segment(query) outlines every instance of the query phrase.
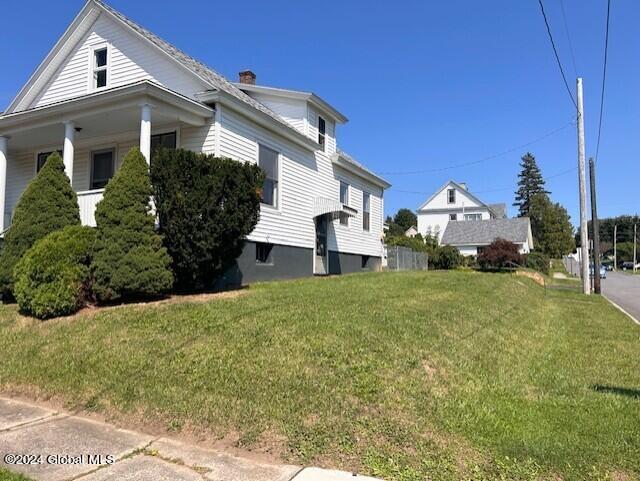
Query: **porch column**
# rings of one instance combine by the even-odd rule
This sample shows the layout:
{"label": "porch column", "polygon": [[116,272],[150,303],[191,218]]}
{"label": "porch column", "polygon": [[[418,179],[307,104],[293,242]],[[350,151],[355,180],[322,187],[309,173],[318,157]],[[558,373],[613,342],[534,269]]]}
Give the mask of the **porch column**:
{"label": "porch column", "polygon": [[6,186],[7,158],[8,156],[8,138],[0,135],[0,233],[4,232],[5,228],[5,208]]}
{"label": "porch column", "polygon": [[74,145],[75,127],[75,123],[71,121],[67,121],[64,123],[65,127],[65,134],[63,150],[63,160],[65,168],[65,172],[67,175],[72,186],[73,184],[73,177],[74,155]]}
{"label": "porch column", "polygon": [[151,146],[151,112],[152,106],[149,104],[143,104],[141,107],[141,115],[140,138],[140,150],[143,155],[147,161],[148,164],[150,164]]}

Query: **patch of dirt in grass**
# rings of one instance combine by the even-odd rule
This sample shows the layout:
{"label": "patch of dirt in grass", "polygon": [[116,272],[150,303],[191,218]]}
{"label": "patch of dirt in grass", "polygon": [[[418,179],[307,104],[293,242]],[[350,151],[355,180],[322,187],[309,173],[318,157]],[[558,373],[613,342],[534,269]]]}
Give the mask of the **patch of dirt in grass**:
{"label": "patch of dirt in grass", "polygon": [[638,479],[638,478],[628,473],[621,471],[614,471],[611,473],[611,477],[612,481],[634,481]]}
{"label": "patch of dirt in grass", "polygon": [[246,288],[241,289],[210,293],[204,293],[184,295],[173,295],[167,298],[153,301],[126,303],[115,305],[101,306],[89,305],[74,314],[67,316],[54,318],[43,321],[32,317],[20,314],[16,314],[16,324],[18,327],[45,326],[58,325],[74,321],[81,318],[93,317],[98,314],[111,312],[120,309],[127,308],[141,311],[160,306],[172,305],[184,303],[205,303],[217,300],[222,300],[235,299],[249,294],[250,290]]}

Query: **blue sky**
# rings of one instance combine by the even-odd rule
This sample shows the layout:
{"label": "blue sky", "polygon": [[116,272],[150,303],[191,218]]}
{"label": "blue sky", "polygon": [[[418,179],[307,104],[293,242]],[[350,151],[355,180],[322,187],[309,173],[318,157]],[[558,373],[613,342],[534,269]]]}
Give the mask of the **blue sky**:
{"label": "blue sky", "polygon": [[[257,72],[258,84],[313,91],[331,103],[351,120],[338,131],[339,146],[377,172],[408,172],[443,169],[489,157],[546,136],[543,140],[501,156],[461,168],[412,175],[385,175],[394,185],[386,195],[386,213],[391,214],[401,207],[415,208],[449,178],[466,183],[484,201],[512,203],[520,155],[529,149],[536,155],[544,176],[551,177],[577,166],[576,130],[569,124],[575,114],[559,74],[536,0],[430,1],[376,2],[361,0],[312,2],[248,0],[239,3],[204,0],[173,2],[109,0],[115,8],[233,80],[240,70],[249,68]],[[636,0],[612,0],[608,80],[598,171],[600,215],[604,216],[640,212],[640,197],[637,193],[640,170],[640,98],[638,91],[640,38],[637,34],[640,5]],[[0,31],[0,110],[7,105],[83,5],[81,0],[50,1],[26,0],[3,10],[3,27]],[[595,154],[603,53],[606,0],[563,0],[578,75],[584,76],[587,155]],[[545,6],[569,82],[573,89],[576,78],[559,0],[545,0]],[[553,199],[566,206],[576,224],[578,215],[577,170],[548,180]]]}

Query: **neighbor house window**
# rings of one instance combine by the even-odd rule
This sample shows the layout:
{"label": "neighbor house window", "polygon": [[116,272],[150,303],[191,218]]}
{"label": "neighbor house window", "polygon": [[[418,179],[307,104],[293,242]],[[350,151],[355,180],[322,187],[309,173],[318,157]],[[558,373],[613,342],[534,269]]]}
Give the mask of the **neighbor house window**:
{"label": "neighbor house window", "polygon": [[[52,151],[48,152],[41,152],[37,154],[36,165],[36,173],[40,171],[44,165],[49,156],[54,152]],[[58,154],[62,157],[63,153],[61,150],[57,150]]]}
{"label": "neighbor house window", "polygon": [[457,219],[457,214],[454,213],[449,215],[449,219],[452,221],[456,221]]}
{"label": "neighbor house window", "polygon": [[174,132],[158,134],[151,136],[151,150],[152,152],[160,148],[172,149],[176,149],[177,145],[177,135],[175,131]]}
{"label": "neighbor house window", "polygon": [[273,244],[263,243],[256,243],[256,264],[272,264],[272,256]]}
{"label": "neighbor house window", "polygon": [[92,152],[91,177],[91,189],[101,189],[105,187],[110,179],[113,177],[114,171],[114,167],[115,153],[113,149],[103,150]]}
{"label": "neighbor house window", "polygon": [[467,221],[473,221],[482,220],[482,214],[478,213],[474,213],[476,214],[465,214],[464,218],[466,222]]}
{"label": "neighbor house window", "polygon": [[266,175],[265,180],[263,185],[261,202],[264,204],[276,207],[278,200],[278,152],[259,144],[259,158],[258,165],[265,171]]}
{"label": "neighbor house window", "polygon": [[325,120],[321,117],[318,117],[318,142],[322,148],[322,150],[325,150],[326,138],[326,124]]}
{"label": "neighbor house window", "polygon": [[94,89],[98,89],[107,87],[108,75],[108,51],[107,47],[102,47],[94,50],[93,53],[93,83]]}
{"label": "neighbor house window", "polygon": [[[340,202],[344,205],[349,205],[349,185],[341,180],[340,182]],[[348,216],[342,213],[340,215],[340,224],[348,226]]]}
{"label": "neighbor house window", "polygon": [[455,189],[448,189],[447,194],[447,200],[449,204],[452,204],[456,202],[456,193]]}
{"label": "neighbor house window", "polygon": [[363,231],[370,231],[370,194],[365,192],[363,194]]}

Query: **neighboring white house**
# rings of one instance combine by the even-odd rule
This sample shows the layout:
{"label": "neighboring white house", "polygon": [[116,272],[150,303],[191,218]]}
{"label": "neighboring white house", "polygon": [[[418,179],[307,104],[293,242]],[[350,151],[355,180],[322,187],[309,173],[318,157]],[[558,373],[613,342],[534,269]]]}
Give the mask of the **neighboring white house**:
{"label": "neighboring white house", "polygon": [[411,226],[411,227],[407,229],[404,233],[404,236],[412,238],[416,236],[418,233],[416,226]]}
{"label": "neighboring white house", "polygon": [[428,235],[436,236],[440,244],[456,246],[463,255],[477,255],[479,250],[499,238],[506,239],[518,245],[521,253],[528,253],[533,247],[533,242],[529,218],[506,219],[506,204],[486,204],[468,190],[466,184],[448,181],[420,206],[417,212],[418,222],[418,230],[423,236]]}
{"label": "neighboring white house", "polygon": [[479,254],[483,248],[497,239],[505,239],[517,245],[520,253],[525,254],[529,253],[533,247],[533,240],[529,218],[493,219],[463,222],[450,222],[443,235],[441,244],[455,246],[464,256],[474,256]]}
{"label": "neighboring white house", "polygon": [[51,51],[0,118],[0,234],[9,226],[17,200],[50,153],[58,149],[63,155],[66,171],[78,196],[83,224],[94,225],[94,208],[102,197],[103,189],[130,148],[138,145],[149,162],[153,146],[179,147],[260,164],[267,173],[259,222],[249,238],[234,275],[241,282],[381,268],[384,191],[391,185],[337,148],[337,126],[348,121],[340,112],[312,93],[255,86],[256,75],[248,71],[242,72],[238,83],[233,83],[98,0],[89,0]]}
{"label": "neighboring white house", "polygon": [[457,183],[450,180],[439,189],[425,202],[417,210],[418,224],[418,230],[423,236],[428,235],[436,236],[440,242],[450,221],[460,221],[477,220],[498,219],[506,217],[506,204],[486,204],[470,192],[465,183]]}

